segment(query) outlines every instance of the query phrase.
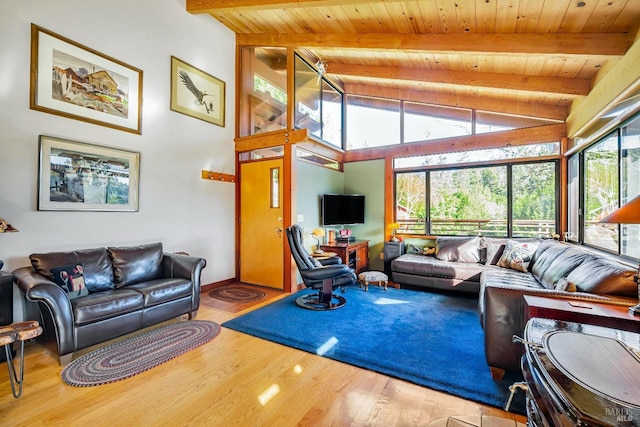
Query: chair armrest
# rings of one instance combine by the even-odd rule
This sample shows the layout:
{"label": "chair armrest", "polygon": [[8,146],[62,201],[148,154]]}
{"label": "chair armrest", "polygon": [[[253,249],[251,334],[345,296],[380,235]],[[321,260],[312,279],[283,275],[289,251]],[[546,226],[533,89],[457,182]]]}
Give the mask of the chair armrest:
{"label": "chair armrest", "polygon": [[330,256],[332,257],[318,259],[318,260],[323,266],[334,265],[342,264],[342,260],[340,257],[336,256]]}
{"label": "chair armrest", "polygon": [[206,266],[206,260],[202,258],[172,253],[164,253],[162,263],[163,278],[180,278],[188,280],[192,283],[192,311],[197,310],[199,306],[201,287],[201,272]]}
{"label": "chair armrest", "polygon": [[73,340],[74,322],[74,318],[71,304],[64,290],[52,281],[36,272],[30,267],[22,267],[13,272],[15,283],[29,301],[38,302],[41,310],[41,315],[46,315],[42,310],[45,309],[55,330],[56,337],[59,344],[58,349],[59,354],[67,354],[72,352],[74,348]]}
{"label": "chair armrest", "polygon": [[304,270],[300,272],[301,276],[307,279],[314,281],[321,281],[327,278],[334,278],[339,276],[343,274],[348,274],[352,272],[346,264],[335,264],[337,265],[332,265],[315,268],[314,269]]}

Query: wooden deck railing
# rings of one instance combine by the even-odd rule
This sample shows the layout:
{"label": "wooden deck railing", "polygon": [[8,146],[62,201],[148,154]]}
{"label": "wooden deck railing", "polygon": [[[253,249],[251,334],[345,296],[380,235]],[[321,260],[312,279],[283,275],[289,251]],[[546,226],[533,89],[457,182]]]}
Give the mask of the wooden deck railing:
{"label": "wooden deck railing", "polygon": [[[507,220],[475,219],[439,219],[431,221],[431,234],[436,235],[471,235],[494,236],[505,236],[507,233]],[[556,224],[555,220],[513,220],[513,236],[522,237],[549,237],[556,232]],[[425,234],[425,222],[422,220],[398,220],[400,227],[397,232],[399,234]]]}

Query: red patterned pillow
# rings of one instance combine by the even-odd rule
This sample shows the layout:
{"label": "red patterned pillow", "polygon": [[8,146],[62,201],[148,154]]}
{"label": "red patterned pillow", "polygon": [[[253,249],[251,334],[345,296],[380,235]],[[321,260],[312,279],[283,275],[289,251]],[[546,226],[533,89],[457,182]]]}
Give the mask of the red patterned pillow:
{"label": "red patterned pillow", "polygon": [[69,299],[73,299],[90,294],[85,284],[82,263],[62,266],[51,268],[51,274],[53,281],[61,287],[66,292]]}

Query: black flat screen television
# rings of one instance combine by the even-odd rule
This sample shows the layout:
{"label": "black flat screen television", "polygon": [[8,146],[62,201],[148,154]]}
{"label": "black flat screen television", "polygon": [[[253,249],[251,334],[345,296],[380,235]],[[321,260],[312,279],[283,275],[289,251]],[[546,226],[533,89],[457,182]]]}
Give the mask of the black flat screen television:
{"label": "black flat screen television", "polygon": [[325,194],[322,196],[321,207],[322,224],[325,226],[336,226],[364,224],[365,218],[365,196],[357,194]]}

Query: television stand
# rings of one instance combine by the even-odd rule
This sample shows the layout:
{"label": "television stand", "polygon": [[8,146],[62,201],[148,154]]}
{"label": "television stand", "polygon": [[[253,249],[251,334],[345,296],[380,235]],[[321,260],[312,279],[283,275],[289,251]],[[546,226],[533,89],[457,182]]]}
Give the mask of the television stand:
{"label": "television stand", "polygon": [[332,242],[319,246],[322,250],[335,253],[341,258],[343,263],[349,266],[357,274],[368,269],[369,254],[368,253],[368,240],[356,240],[351,242]]}

